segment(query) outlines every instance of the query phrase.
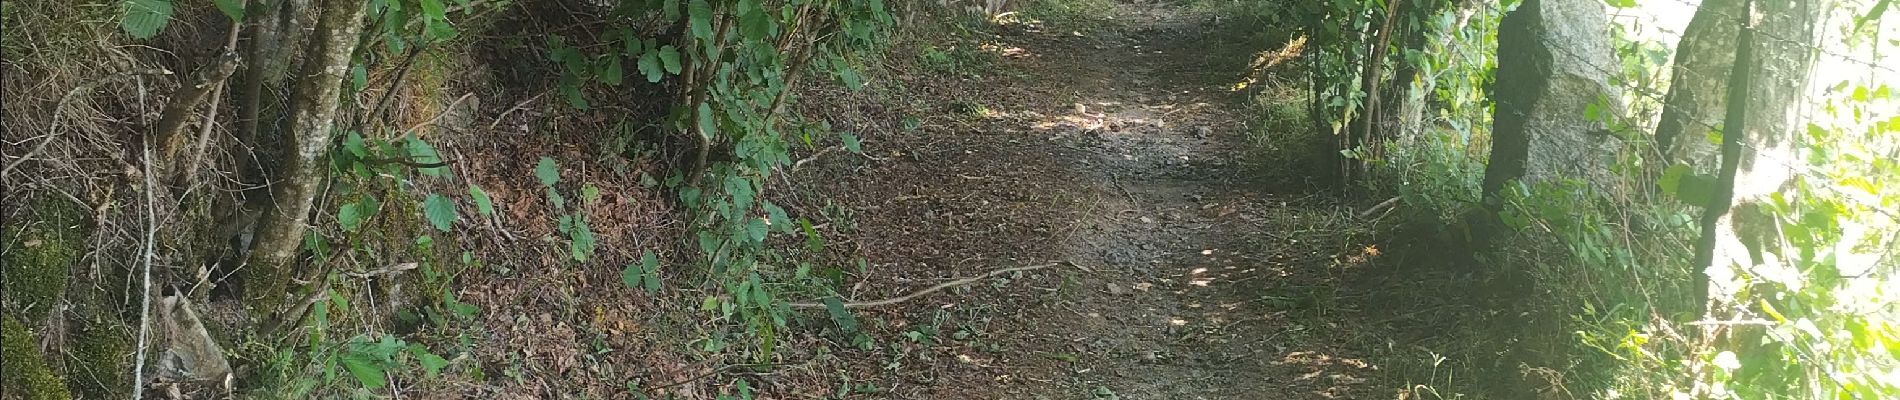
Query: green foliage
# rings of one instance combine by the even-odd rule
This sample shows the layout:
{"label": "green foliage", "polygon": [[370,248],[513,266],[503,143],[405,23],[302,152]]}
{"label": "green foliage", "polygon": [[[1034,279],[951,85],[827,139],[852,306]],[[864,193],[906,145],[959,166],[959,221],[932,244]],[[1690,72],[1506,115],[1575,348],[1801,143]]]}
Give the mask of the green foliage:
{"label": "green foliage", "polygon": [[72,398],[63,379],[54,373],[40,356],[40,351],[35,343],[37,336],[30,333],[23,324],[15,320],[12,314],[0,314],[0,369],[6,372],[0,374],[0,386],[6,387],[6,397],[27,400],[62,400]]}
{"label": "green foliage", "polygon": [[0,296],[0,307],[28,321],[39,321],[60,303],[67,288],[69,271],[84,253],[86,234],[84,226],[87,222],[85,210],[68,201],[47,196],[39,196],[28,203],[31,217],[8,221],[0,230],[0,286],[7,288]]}
{"label": "green foliage", "polygon": [[127,34],[139,39],[148,39],[154,37],[167,25],[173,14],[173,6],[170,0],[123,0],[121,4],[124,11],[121,27]]}
{"label": "green foliage", "polygon": [[[556,186],[561,179],[557,163],[551,157],[542,157],[535,167],[535,175],[545,188],[547,198],[556,211],[556,229],[567,237],[569,254],[572,259],[579,262],[590,261],[596,250],[597,240],[587,220],[584,210],[573,210],[570,215],[567,200]],[[581,198],[585,204],[592,204],[598,200],[598,189],[591,185],[584,185]]]}
{"label": "green foliage", "polygon": [[[692,217],[690,238],[718,293],[705,299],[702,309],[729,323],[699,343],[703,351],[724,351],[729,344],[726,331],[736,329],[756,339],[757,357],[769,357],[788,316],[778,300],[788,257],[766,245],[773,232],[796,232],[797,225],[784,210],[762,199],[770,176],[791,162],[787,133],[800,134],[807,146],[815,144],[813,132],[828,133],[823,125],[799,124],[794,116],[782,115],[796,77],[809,75],[829,77],[855,90],[866,82],[853,65],[858,54],[879,47],[894,20],[881,0],[847,0],[824,2],[752,0],[626,0],[614,12],[612,21],[667,21],[685,27],[678,38],[653,38],[635,22],[612,28],[606,37],[620,45],[580,48],[559,35],[547,37],[547,59],[561,67],[560,90],[572,106],[585,109],[594,105],[584,89],[596,83],[608,86],[623,85],[628,61],[647,82],[679,88],[679,97],[665,126],[703,149],[685,149],[690,158],[697,151],[731,151],[723,155],[709,155],[704,169],[686,171],[666,179]],[[583,215],[562,216],[558,224],[569,237],[575,259],[585,259],[594,241]],[[657,260],[646,257],[622,270],[625,285],[656,292],[660,287]],[[543,160],[536,172],[558,210],[567,200],[552,186],[558,181],[551,160]],[[863,151],[857,137],[841,134],[839,143],[852,151]]]}
{"label": "green foliage", "polygon": [[628,264],[622,272],[624,285],[630,288],[642,288],[650,293],[657,292],[661,287],[659,272],[659,264],[657,256],[649,249],[642,256],[638,262]]}
{"label": "green foliage", "polygon": [[[1684,165],[1646,165],[1648,121],[1666,105],[1646,94],[1663,92],[1671,52],[1663,44],[1626,39],[1621,26],[1614,29],[1621,70],[1611,81],[1628,92],[1621,116],[1602,103],[1579,110],[1585,117],[1607,121],[1626,147],[1613,170],[1620,193],[1600,193],[1579,181],[1507,186],[1500,218],[1517,233],[1501,249],[1479,255],[1503,271],[1523,271],[1547,291],[1519,306],[1526,313],[1569,314],[1568,322],[1547,332],[1569,332],[1570,348],[1516,362],[1565,368],[1567,390],[1578,395],[1659,398],[1890,398],[1899,390],[1890,379],[1896,368],[1894,312],[1900,301],[1890,289],[1895,268],[1889,257],[1900,223],[1882,207],[1900,203],[1900,190],[1879,183],[1900,180],[1900,167],[1889,158],[1900,144],[1891,91],[1874,81],[1843,81],[1829,90],[1834,97],[1814,100],[1821,111],[1795,144],[1803,157],[1794,179],[1770,201],[1741,208],[1754,211],[1734,215],[1739,231],[1761,237],[1762,266],[1721,265],[1714,269],[1717,307],[1705,316],[1695,315],[1704,299],[1691,299],[1690,238],[1700,235],[1694,222],[1715,189],[1714,178]],[[1495,67],[1497,9],[1483,6],[1464,18],[1451,9],[1421,20],[1445,36],[1403,56],[1420,77],[1409,85],[1424,108],[1421,133],[1395,139],[1377,165],[1378,186],[1398,193],[1410,226],[1457,227],[1475,207],[1492,112],[1486,88]],[[1352,117],[1355,64],[1338,62],[1365,55],[1356,49],[1327,49],[1324,41],[1314,65],[1336,130]],[[1315,3],[1316,15],[1338,15],[1353,8]],[[1706,341],[1683,338],[1685,332],[1706,331],[1725,339]],[[1354,23],[1345,24],[1337,40],[1354,41]],[[1328,27],[1309,27],[1314,37],[1326,37]]]}
{"label": "green foliage", "polygon": [[423,202],[424,213],[429,223],[437,229],[444,232],[450,231],[454,222],[458,217],[454,202],[439,194],[430,194]]}

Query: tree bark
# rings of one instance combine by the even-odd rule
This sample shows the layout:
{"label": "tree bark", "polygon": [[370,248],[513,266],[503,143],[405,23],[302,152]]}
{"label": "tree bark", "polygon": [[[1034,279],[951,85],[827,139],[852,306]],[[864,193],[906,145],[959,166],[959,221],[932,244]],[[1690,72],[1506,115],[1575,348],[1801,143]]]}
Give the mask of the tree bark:
{"label": "tree bark", "polygon": [[[1715,188],[1700,220],[1702,235],[1698,240],[1693,265],[1711,269],[1713,263],[1718,221],[1726,215],[1733,204],[1733,191],[1739,166],[1743,138],[1747,130],[1747,108],[1745,104],[1749,97],[1751,77],[1756,63],[1753,56],[1754,30],[1746,20],[1734,20],[1740,28],[1736,36],[1731,71],[1728,77],[1724,123],[1725,130],[1721,147],[1721,167]],[[1697,301],[1708,299],[1708,274],[1694,274],[1698,279],[1693,286]],[[1750,0],[1744,0],[1740,11],[1745,14],[1750,11]]]}
{"label": "tree bark", "polygon": [[[1712,285],[1728,292],[1734,266],[1747,267],[1762,262],[1760,236],[1741,233],[1773,231],[1773,221],[1761,215],[1760,206],[1792,180],[1796,167],[1803,164],[1794,145],[1795,130],[1800,123],[1801,112],[1798,101],[1807,95],[1809,72],[1815,57],[1816,24],[1825,9],[1810,0],[1752,0],[1754,12],[1744,11],[1743,0],[1708,0],[1699,10],[1692,25],[1728,25],[1728,29],[1710,28],[1689,32],[1680,51],[1700,54],[1679,54],[1677,59],[1691,62],[1678,68],[1677,74],[1695,74],[1707,71],[1745,69],[1751,73],[1746,82],[1745,95],[1714,102],[1706,94],[1671,96],[1664,115],[1674,115],[1679,121],[1675,147],[1688,147],[1699,122],[1726,109],[1731,111],[1719,130],[1724,136],[1716,197],[1730,197],[1731,202],[1711,204],[1704,216],[1703,235],[1694,264],[1697,300],[1723,300],[1711,297]],[[1754,18],[1750,43],[1737,43],[1744,18]],[[1751,66],[1736,66],[1743,44],[1753,61]],[[1732,81],[1714,90],[1725,90],[1738,83]],[[1746,101],[1738,107],[1727,102]]]}
{"label": "tree bark", "polygon": [[362,2],[351,0],[332,0],[322,5],[321,17],[312,35],[305,67],[298,77],[290,112],[288,137],[272,150],[266,174],[271,179],[270,201],[259,222],[256,238],[245,271],[245,297],[253,315],[269,315],[283,305],[291,267],[295,264],[306,227],[307,219],[325,172],[320,160],[330,144],[338,112],[341,85],[347,74],[364,22],[366,8]]}

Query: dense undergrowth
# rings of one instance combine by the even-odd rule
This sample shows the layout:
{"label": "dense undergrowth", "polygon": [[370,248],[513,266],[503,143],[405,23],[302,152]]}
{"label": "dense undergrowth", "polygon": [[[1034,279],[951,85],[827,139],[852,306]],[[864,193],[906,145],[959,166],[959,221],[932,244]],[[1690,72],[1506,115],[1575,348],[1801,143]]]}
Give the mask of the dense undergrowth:
{"label": "dense undergrowth", "polygon": [[[786,193],[792,171],[820,156],[871,159],[842,106],[798,104],[799,94],[856,90],[900,70],[948,79],[981,79],[1001,51],[974,43],[1002,20],[1087,29],[1118,17],[1106,0],[1039,0],[973,15],[932,4],[873,0],[377,1],[344,4],[365,15],[337,76],[289,72],[325,71],[297,36],[317,24],[315,11],[261,8],[301,2],[128,0],[84,2],[0,1],[5,99],[5,220],[0,253],[6,398],[124,398],[134,387],[134,357],[193,384],[152,388],[290,398],[391,396],[410,391],[532,397],[545,378],[584,373],[613,387],[560,388],[589,395],[662,396],[709,375],[723,380],[698,393],[749,399],[756,379],[791,359],[834,360],[830,347],[796,348],[818,341],[867,352],[921,346],[937,334],[974,336],[967,327],[900,327],[853,315],[838,292],[867,265],[859,252],[831,243],[852,230],[849,212],[826,201]],[[1250,158],[1258,179],[1289,191],[1329,191],[1395,211],[1369,214],[1394,255],[1376,297],[1420,334],[1390,346],[1401,398],[1883,398],[1896,396],[1900,337],[1893,283],[1900,126],[1885,60],[1898,23],[1878,15],[1891,1],[1840,2],[1829,30],[1842,44],[1816,50],[1866,68],[1821,77],[1796,141],[1800,172],[1755,214],[1775,229],[1760,233],[1763,261],[1752,267],[1717,266],[1710,300],[1696,297],[1703,273],[1692,257],[1710,173],[1657,160],[1649,133],[1665,108],[1673,43],[1642,37],[1632,22],[1603,27],[1616,41],[1616,85],[1626,96],[1609,182],[1563,181],[1508,185],[1490,205],[1482,189],[1492,134],[1500,20],[1519,2],[1281,2],[1209,0],[1192,3],[1215,35],[1263,46],[1233,87],[1253,99]],[[308,218],[260,224],[295,227],[283,266],[252,253],[268,177],[289,147],[302,143],[314,159]],[[293,90],[305,82],[341,88],[336,98],[307,99],[342,109],[335,122],[313,129],[259,120],[304,118]],[[524,360],[548,336],[585,345],[586,368],[547,370]],[[250,57],[261,27],[287,28],[278,64]],[[174,104],[185,104],[186,130],[157,140]],[[215,67],[224,53],[245,53],[244,72],[220,78]],[[874,394],[879,388],[846,376],[835,395]],[[979,116],[994,113],[974,99],[940,107]],[[1488,234],[1472,215],[1489,213],[1505,233]],[[879,328],[905,332],[884,343],[866,333]],[[209,100],[180,101],[195,88],[211,88]],[[181,157],[157,157],[173,143],[186,143]],[[926,122],[908,117],[890,129],[914,130]]]}
{"label": "dense undergrowth", "polygon": [[[1410,43],[1392,38],[1393,54],[1372,60],[1411,71],[1386,89],[1386,102],[1398,102],[1398,122],[1374,128],[1385,138],[1354,139],[1367,94],[1364,41],[1378,35],[1387,8],[1374,2],[1297,6],[1238,1],[1204,3],[1205,8],[1309,27],[1280,41],[1307,60],[1295,68],[1256,64],[1255,76],[1284,76],[1261,80],[1259,117],[1274,129],[1259,143],[1271,154],[1303,141],[1319,141],[1359,162],[1350,192],[1396,197],[1399,205],[1389,239],[1413,255],[1393,273],[1413,274],[1415,281],[1389,295],[1416,304],[1434,304],[1415,328],[1438,333],[1414,340],[1393,373],[1414,384],[1399,389],[1403,398],[1880,398],[1895,396],[1897,327],[1892,255],[1896,222],[1890,209],[1900,194],[1882,183],[1894,176],[1896,136],[1892,78],[1876,64],[1858,63],[1894,50],[1879,32],[1895,22],[1881,18],[1873,3],[1841,3],[1836,32],[1850,45],[1819,50],[1868,72],[1864,75],[1816,77],[1815,85],[1833,88],[1804,106],[1816,110],[1799,129],[1800,173],[1762,209],[1774,227],[1761,249],[1769,261],[1755,267],[1716,265],[1712,308],[1704,315],[1692,258],[1705,196],[1687,188],[1702,178],[1682,167],[1659,166],[1646,133],[1664,108],[1673,43],[1633,35],[1653,21],[1630,19],[1601,28],[1613,35],[1620,62],[1612,80],[1630,99],[1619,144],[1612,183],[1592,184],[1581,180],[1507,185],[1501,208],[1487,209],[1480,190],[1490,145],[1499,21],[1515,2],[1459,4],[1437,9],[1404,8],[1397,14],[1425,39]],[[1496,212],[1509,233],[1479,240],[1471,215]],[[1315,19],[1352,22],[1316,30]],[[1287,107],[1288,102],[1309,102],[1310,108]],[[1261,59],[1283,57],[1268,50]]]}

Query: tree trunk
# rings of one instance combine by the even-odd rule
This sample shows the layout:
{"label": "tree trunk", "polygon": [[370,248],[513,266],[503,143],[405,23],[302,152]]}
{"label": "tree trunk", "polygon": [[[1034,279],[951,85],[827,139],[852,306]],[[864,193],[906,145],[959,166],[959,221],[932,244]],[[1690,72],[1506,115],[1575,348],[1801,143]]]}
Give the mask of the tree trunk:
{"label": "tree trunk", "polygon": [[1742,0],[1708,0],[1702,2],[1677,45],[1665,105],[1654,135],[1661,165],[1684,162],[1705,173],[1713,172],[1717,162],[1714,143],[1703,138],[1722,122],[1727,78],[1736,56],[1736,39],[1740,21],[1730,16],[1740,15]]}
{"label": "tree trunk", "polygon": [[303,71],[298,76],[289,119],[291,123],[287,138],[269,152],[266,174],[271,179],[270,204],[260,219],[255,241],[245,271],[245,297],[253,315],[267,315],[276,311],[285,299],[285,286],[290,277],[290,267],[295,264],[306,227],[307,219],[325,172],[320,160],[329,147],[338,111],[342,80],[346,77],[364,22],[366,8],[362,2],[351,0],[333,0],[322,5],[320,20],[311,36]]}
{"label": "tree trunk", "polygon": [[[1690,74],[1689,81],[1709,79],[1692,75],[1710,71],[1725,71],[1735,67],[1739,32],[1746,14],[1756,15],[1752,44],[1748,44],[1754,63],[1746,92],[1746,104],[1736,108],[1742,112],[1740,129],[1715,128],[1724,135],[1722,168],[1721,181],[1732,182],[1733,188],[1716,188],[1717,194],[1730,194],[1733,201],[1704,215],[1717,219],[1704,225],[1705,244],[1699,244],[1695,268],[1707,268],[1696,275],[1696,292],[1706,294],[1710,284],[1729,290],[1734,289],[1725,277],[1734,275],[1729,267],[1755,265],[1761,262],[1763,242],[1759,235],[1744,235],[1739,232],[1773,232],[1773,222],[1760,213],[1760,205],[1785,188],[1794,176],[1796,166],[1803,165],[1794,146],[1794,133],[1802,114],[1797,102],[1806,96],[1810,69],[1814,59],[1816,21],[1825,10],[1808,0],[1754,0],[1755,12],[1745,13],[1742,0],[1709,0],[1703,3],[1690,26],[1703,25],[1701,30],[1691,30],[1683,39],[1678,59],[1677,75]],[[1712,129],[1698,124],[1723,115],[1726,102],[1708,93],[1725,93],[1727,83],[1710,89],[1688,88],[1672,92],[1664,112],[1666,121],[1672,114],[1679,122],[1675,128],[1675,147],[1686,148],[1701,140],[1689,133]],[[1664,132],[1659,126],[1659,146]]]}

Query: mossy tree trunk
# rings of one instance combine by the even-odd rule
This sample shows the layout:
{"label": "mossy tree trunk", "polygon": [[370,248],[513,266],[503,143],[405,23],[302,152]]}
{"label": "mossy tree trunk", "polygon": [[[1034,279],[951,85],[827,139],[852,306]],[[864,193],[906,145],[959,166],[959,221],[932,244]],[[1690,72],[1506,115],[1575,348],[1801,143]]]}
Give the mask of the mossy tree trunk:
{"label": "mossy tree trunk", "polygon": [[366,8],[364,2],[344,0],[326,2],[321,7],[319,21],[311,35],[303,70],[298,74],[290,111],[290,126],[279,143],[268,150],[264,171],[270,182],[269,203],[259,220],[255,239],[245,270],[244,286],[246,305],[254,316],[270,316],[284,303],[287,284],[293,276],[291,270],[298,260],[298,250],[304,236],[308,219],[326,170],[320,162],[330,146],[337,117],[342,83],[347,75],[364,23]]}

